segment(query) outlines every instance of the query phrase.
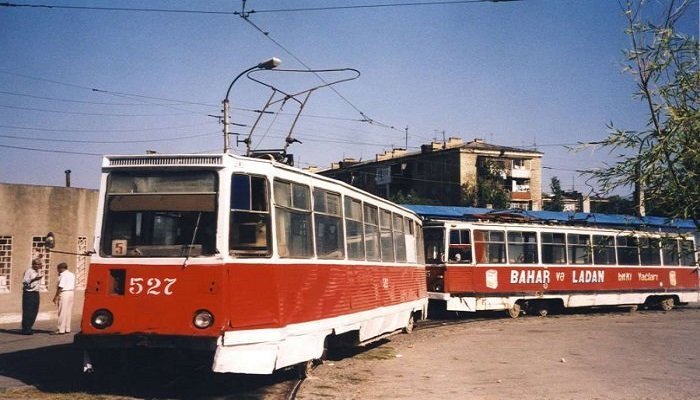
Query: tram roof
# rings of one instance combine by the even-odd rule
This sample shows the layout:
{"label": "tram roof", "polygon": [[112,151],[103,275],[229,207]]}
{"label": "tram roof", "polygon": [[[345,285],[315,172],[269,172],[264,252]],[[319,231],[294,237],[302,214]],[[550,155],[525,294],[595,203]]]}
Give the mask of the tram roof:
{"label": "tram roof", "polygon": [[469,221],[484,220],[508,222],[515,222],[570,225],[583,226],[593,226],[629,229],[638,229],[668,231],[697,231],[696,226],[692,220],[684,219],[672,219],[664,217],[652,216],[639,217],[627,215],[574,212],[533,211],[514,209],[501,210],[485,208],[449,206],[414,205],[401,205],[411,210],[424,219],[445,219]]}

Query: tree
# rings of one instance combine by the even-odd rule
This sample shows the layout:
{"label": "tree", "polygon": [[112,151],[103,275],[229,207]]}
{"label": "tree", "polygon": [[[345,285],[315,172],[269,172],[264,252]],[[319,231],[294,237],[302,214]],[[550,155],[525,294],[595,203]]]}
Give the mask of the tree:
{"label": "tree", "polygon": [[504,181],[500,174],[500,170],[498,166],[488,160],[484,160],[477,168],[477,185],[467,184],[462,185],[462,197],[464,204],[469,206],[488,207],[499,209],[503,209],[508,208],[510,199],[509,193],[504,186]]}
{"label": "tree", "polygon": [[411,189],[409,193],[405,196],[402,191],[400,191],[388,199],[397,204],[403,204],[426,205],[440,205],[440,202],[438,200],[421,197],[416,194],[415,190]]}
{"label": "tree", "polygon": [[648,118],[643,129],[638,131],[619,129],[610,124],[608,137],[601,142],[592,144],[607,147],[611,151],[624,150],[615,164],[601,169],[586,171],[586,174],[596,179],[604,192],[608,193],[618,187],[634,187],[638,213],[643,214],[645,202],[668,217],[693,219],[700,230],[700,114],[698,108],[698,93],[700,89],[700,72],[698,68],[698,40],[677,31],[678,21],[693,4],[696,8],[695,0],[668,0],[660,16],[650,19],[643,16],[641,12],[650,9],[645,0],[628,0],[625,4],[620,4],[628,23],[626,31],[630,41],[630,48],[624,51],[626,62],[625,70],[633,76],[637,85],[635,97],[644,104]]}
{"label": "tree", "polygon": [[560,181],[557,177],[552,177],[550,184],[550,189],[553,196],[551,201],[547,203],[545,209],[549,211],[563,211],[564,207],[563,198],[563,192]]}
{"label": "tree", "polygon": [[591,204],[591,212],[595,213],[614,214],[634,214],[634,203],[632,200],[624,198],[618,195],[615,195],[608,197],[606,202],[599,203],[597,202]]}

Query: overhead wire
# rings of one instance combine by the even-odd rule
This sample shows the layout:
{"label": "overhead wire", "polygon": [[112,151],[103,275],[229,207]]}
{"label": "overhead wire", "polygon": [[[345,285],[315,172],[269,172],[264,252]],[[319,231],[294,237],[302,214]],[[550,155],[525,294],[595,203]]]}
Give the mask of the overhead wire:
{"label": "overhead wire", "polygon": [[[281,9],[268,9],[252,10],[244,12],[242,14],[261,13],[276,13],[297,12],[320,11],[334,11],[358,9],[387,8],[435,6],[446,5],[462,5],[476,3],[491,3],[524,1],[522,0],[443,0],[441,1],[429,1],[394,3],[385,3],[358,5],[340,6],[308,7],[304,7]],[[231,15],[240,16],[243,12],[233,11],[209,10],[183,9],[151,8],[125,7],[89,6],[54,5],[46,4],[0,2],[0,7],[17,8],[33,8],[100,11],[136,12],[153,13],[193,14],[214,15]]]}
{"label": "overhead wire", "polygon": [[75,151],[68,151],[52,149],[51,150],[26,147],[19,146],[15,146],[0,144],[0,147],[5,148],[17,149],[30,151],[34,151],[52,153],[83,155],[98,156],[102,157],[104,155],[100,153],[77,152]]}
{"label": "overhead wire", "polygon": [[60,129],[54,128],[32,127],[8,125],[0,125],[0,128],[23,130],[25,130],[55,132],[84,133],[106,133],[104,132],[113,133],[138,132],[145,131],[170,130],[195,128],[201,126],[207,125],[207,122],[202,124],[188,125],[177,126],[155,127],[149,128],[127,129]]}
{"label": "overhead wire", "polygon": [[141,143],[173,141],[189,139],[207,136],[218,135],[219,133],[207,133],[201,134],[164,138],[133,140],[113,140],[109,141],[87,140],[60,139],[52,138],[30,138],[22,136],[8,135],[0,134],[0,137],[14,139],[31,141],[54,142],[73,143],[96,144],[128,144]]}

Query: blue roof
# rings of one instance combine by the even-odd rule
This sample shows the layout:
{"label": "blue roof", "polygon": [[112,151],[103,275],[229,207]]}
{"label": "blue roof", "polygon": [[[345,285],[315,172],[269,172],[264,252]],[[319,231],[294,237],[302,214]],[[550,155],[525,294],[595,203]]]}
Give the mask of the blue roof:
{"label": "blue roof", "polygon": [[524,222],[554,223],[559,224],[590,226],[613,227],[629,229],[640,229],[670,231],[697,231],[694,221],[685,219],[675,219],[653,216],[639,217],[627,215],[574,212],[536,211],[529,211],[513,209],[509,210],[498,210],[486,208],[448,206],[403,205],[425,219],[440,219],[473,220],[491,217],[495,218],[499,216],[515,218]]}

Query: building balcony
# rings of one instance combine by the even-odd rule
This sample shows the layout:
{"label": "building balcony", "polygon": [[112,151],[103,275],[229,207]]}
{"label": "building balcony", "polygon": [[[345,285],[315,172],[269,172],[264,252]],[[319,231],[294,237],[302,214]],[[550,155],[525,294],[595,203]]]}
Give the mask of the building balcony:
{"label": "building balcony", "polygon": [[530,179],[531,175],[531,173],[530,169],[520,168],[511,168],[506,171],[507,176],[511,178],[528,179]]}
{"label": "building balcony", "polygon": [[529,191],[522,192],[518,192],[514,191],[510,193],[511,200],[531,200],[531,195]]}

